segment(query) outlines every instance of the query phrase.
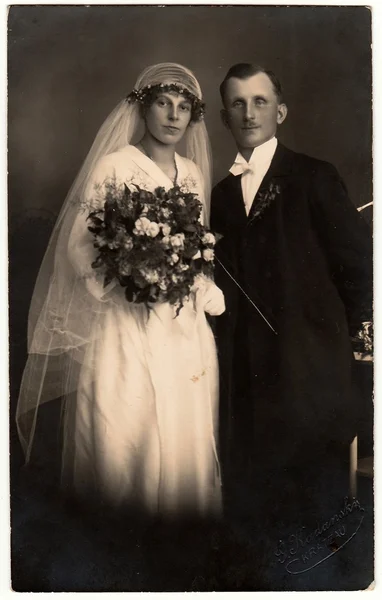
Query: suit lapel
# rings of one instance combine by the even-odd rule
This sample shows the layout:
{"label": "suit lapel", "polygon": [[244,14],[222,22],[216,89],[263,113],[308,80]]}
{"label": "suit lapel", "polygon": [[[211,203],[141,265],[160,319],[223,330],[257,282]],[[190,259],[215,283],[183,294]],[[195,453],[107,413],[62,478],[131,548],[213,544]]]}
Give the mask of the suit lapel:
{"label": "suit lapel", "polygon": [[226,178],[226,192],[225,196],[229,204],[229,211],[230,219],[237,224],[245,226],[252,218],[256,203],[259,194],[267,189],[271,180],[275,180],[276,183],[292,171],[293,152],[289,150],[279,142],[269,168],[263,179],[259,189],[252,204],[250,212],[247,217],[242,191],[241,183],[242,175],[235,176],[231,174]]}
{"label": "suit lapel", "polygon": [[258,191],[252,203],[252,205],[248,215],[248,220],[251,220],[256,207],[256,204],[260,194],[266,191],[272,179],[276,183],[280,183],[281,179],[289,174],[292,168],[292,159],[293,153],[280,143],[279,142],[269,168],[263,179]]}
{"label": "suit lapel", "polygon": [[227,179],[228,192],[227,197],[230,203],[229,214],[231,219],[237,224],[245,226],[247,218],[243,197],[241,185],[241,176],[235,176],[231,174]]}

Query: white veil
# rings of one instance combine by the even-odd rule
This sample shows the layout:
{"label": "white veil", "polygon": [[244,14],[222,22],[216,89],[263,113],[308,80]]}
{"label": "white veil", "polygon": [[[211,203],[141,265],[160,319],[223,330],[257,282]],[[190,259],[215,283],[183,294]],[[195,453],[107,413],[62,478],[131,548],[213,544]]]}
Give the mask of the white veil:
{"label": "white veil", "polygon": [[[94,169],[101,158],[128,145],[142,125],[142,118],[138,103],[129,103],[124,99],[114,108],[101,127],[85,160],[64,202],[56,223],[36,281],[31,303],[28,322],[28,358],[22,379],[16,414],[19,436],[28,463],[36,427],[38,408],[43,403],[59,397],[67,398],[76,390],[80,368],[84,367],[84,354],[89,343],[102,333],[101,320],[107,305],[108,299],[97,299],[88,293],[84,280],[75,272],[68,256],[68,239]],[[211,157],[208,134],[202,119],[188,127],[186,134],[186,156],[195,162],[202,173],[204,184],[204,208],[205,222],[209,222],[209,202],[211,187]],[[180,84],[201,100],[202,96],[199,84],[192,72],[180,65],[173,63],[163,63],[146,68],[135,83],[135,89],[141,89],[149,85],[155,85],[165,81]]]}

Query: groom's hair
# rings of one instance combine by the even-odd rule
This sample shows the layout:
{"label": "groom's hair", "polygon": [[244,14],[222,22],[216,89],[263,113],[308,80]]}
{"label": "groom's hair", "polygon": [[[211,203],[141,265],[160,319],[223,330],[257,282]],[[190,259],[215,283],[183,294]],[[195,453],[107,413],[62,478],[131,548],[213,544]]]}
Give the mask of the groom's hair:
{"label": "groom's hair", "polygon": [[260,66],[247,63],[239,63],[232,66],[229,70],[220,86],[220,94],[224,106],[226,88],[228,80],[232,78],[247,79],[259,73],[263,73],[267,75],[272,83],[274,91],[280,104],[282,101],[282,89],[281,84],[275,73]]}

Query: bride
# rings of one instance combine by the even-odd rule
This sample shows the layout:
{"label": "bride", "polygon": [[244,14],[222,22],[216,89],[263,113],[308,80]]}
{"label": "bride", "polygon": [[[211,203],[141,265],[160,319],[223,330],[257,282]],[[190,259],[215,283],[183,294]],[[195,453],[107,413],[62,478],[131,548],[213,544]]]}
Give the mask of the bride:
{"label": "bride", "polygon": [[[174,307],[167,303],[156,303],[148,313],[143,305],[128,303],[119,284],[114,280],[104,288],[103,279],[91,266],[97,254],[84,205],[95,207],[94,198],[110,178],[151,191],[160,186],[168,189],[177,185],[197,194],[203,205],[203,217],[206,225],[209,217],[210,169],[209,141],[203,118],[204,107],[200,87],[192,72],[178,64],[165,63],[145,68],[128,97],[119,103],[103,124],[61,210],[39,273],[30,308],[28,338],[29,355],[22,382],[17,411],[18,430],[28,463],[30,459],[39,405],[60,396],[64,399],[63,418],[62,485],[65,492],[115,508],[142,509],[152,515],[219,515],[221,508],[221,485],[217,445],[218,372],[215,342],[204,313],[219,315],[225,310],[223,294],[211,280],[199,276],[194,285],[192,295],[176,317]],[[188,159],[176,153],[175,148],[183,138]]]}

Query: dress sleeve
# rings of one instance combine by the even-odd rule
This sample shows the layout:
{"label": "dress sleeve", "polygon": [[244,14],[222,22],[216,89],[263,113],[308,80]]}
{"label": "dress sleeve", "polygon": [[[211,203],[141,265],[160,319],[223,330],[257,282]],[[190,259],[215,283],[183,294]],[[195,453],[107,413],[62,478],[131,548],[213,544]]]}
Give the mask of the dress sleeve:
{"label": "dress sleeve", "polygon": [[316,171],[314,184],[311,195],[313,203],[314,219],[313,226],[317,233],[328,262],[332,278],[344,303],[348,319],[350,335],[354,336],[361,328],[363,323],[372,319],[373,284],[372,244],[372,230],[357,210],[348,195],[345,185],[335,168],[331,165],[327,164],[321,172]]}
{"label": "dress sleeve", "polygon": [[87,219],[89,212],[102,205],[103,201],[103,193],[105,189],[105,183],[109,180],[115,178],[115,169],[107,157],[103,157],[97,164],[92,174],[86,187],[83,199],[77,216],[74,222],[68,241],[68,257],[76,273],[80,278],[85,280],[86,287],[89,293],[99,300],[104,300],[107,293],[111,291],[115,286],[117,282],[114,280],[104,287],[104,277],[102,273],[98,273],[93,269],[92,264],[96,258],[97,254],[92,233],[88,229],[89,223]]}

